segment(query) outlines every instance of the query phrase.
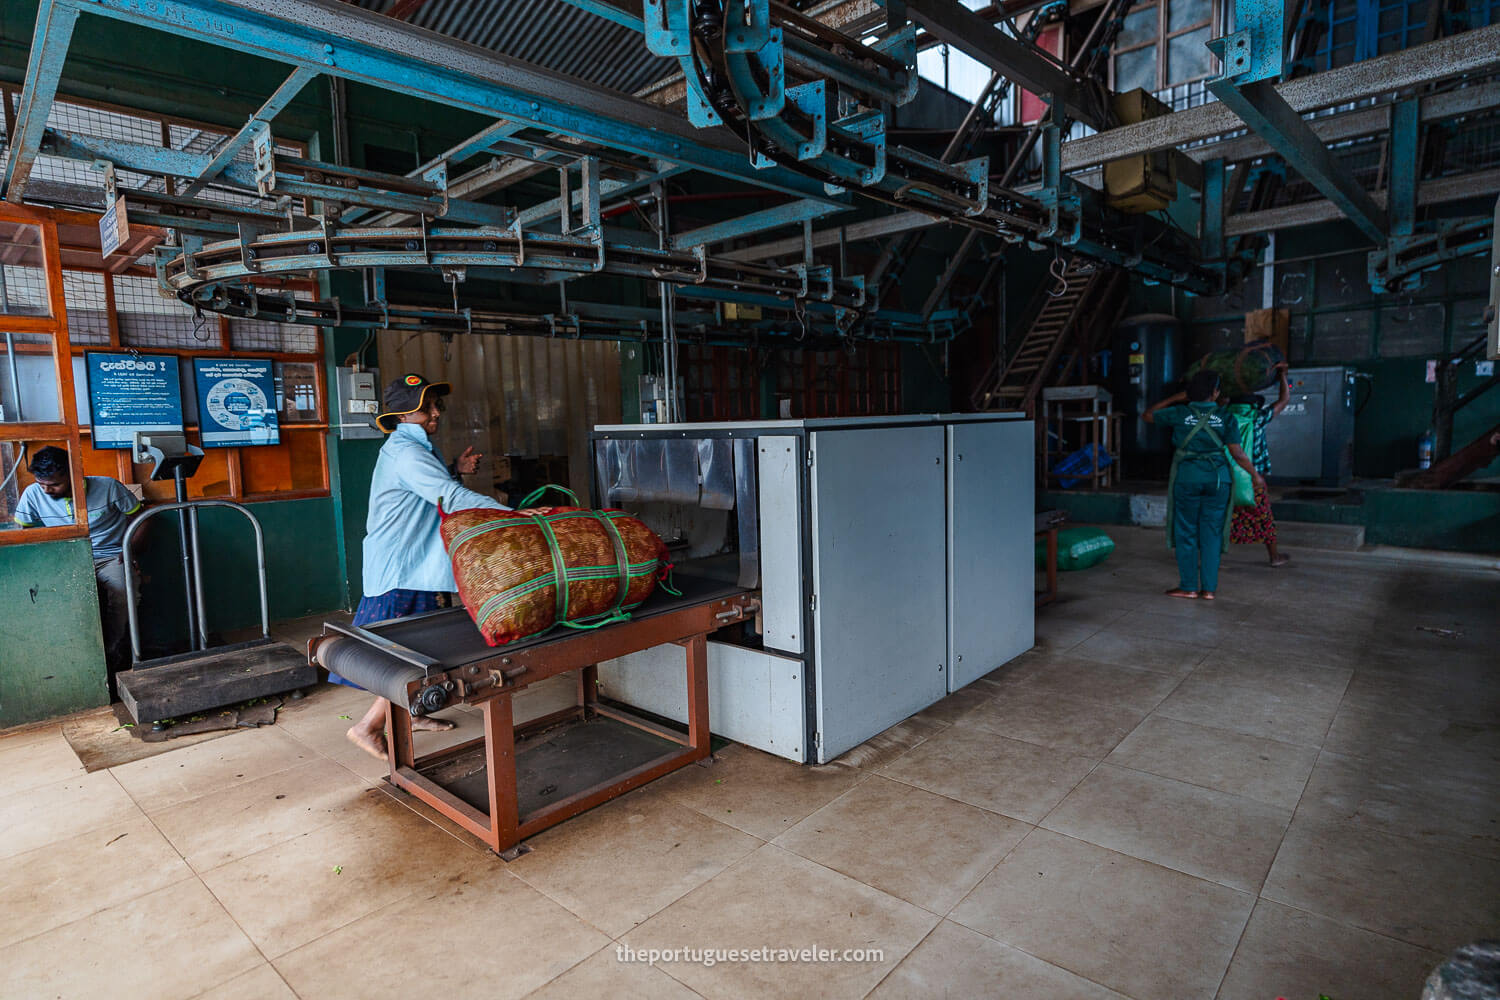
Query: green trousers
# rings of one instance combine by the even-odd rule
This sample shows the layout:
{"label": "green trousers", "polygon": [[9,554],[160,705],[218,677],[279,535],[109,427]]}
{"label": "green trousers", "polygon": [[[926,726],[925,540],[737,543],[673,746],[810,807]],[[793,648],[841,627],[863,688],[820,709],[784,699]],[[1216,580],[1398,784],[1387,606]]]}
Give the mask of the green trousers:
{"label": "green trousers", "polygon": [[1191,591],[1216,591],[1231,497],[1232,479],[1227,473],[1215,479],[1174,477],[1171,494],[1172,504],[1170,529],[1178,567],[1181,589]]}

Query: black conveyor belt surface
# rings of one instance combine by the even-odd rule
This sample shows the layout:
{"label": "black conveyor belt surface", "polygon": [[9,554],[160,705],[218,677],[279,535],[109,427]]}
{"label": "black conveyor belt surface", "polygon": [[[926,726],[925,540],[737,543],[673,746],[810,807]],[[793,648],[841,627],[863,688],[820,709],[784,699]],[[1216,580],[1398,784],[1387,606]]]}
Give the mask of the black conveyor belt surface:
{"label": "black conveyor belt surface", "polygon": [[[457,607],[366,626],[367,630],[406,648],[438,661],[447,669],[488,658],[507,651],[530,648],[548,643],[564,641],[579,633],[561,628],[499,647],[490,647],[463,607]],[[673,596],[658,588],[631,616],[637,620],[743,593],[745,588],[719,580],[678,573],[672,582],[682,596]]]}
{"label": "black conveyor belt surface", "polygon": [[404,706],[407,702],[406,685],[425,676],[423,670],[352,638],[337,638],[324,644],[319,651],[318,660],[324,667],[370,692]]}

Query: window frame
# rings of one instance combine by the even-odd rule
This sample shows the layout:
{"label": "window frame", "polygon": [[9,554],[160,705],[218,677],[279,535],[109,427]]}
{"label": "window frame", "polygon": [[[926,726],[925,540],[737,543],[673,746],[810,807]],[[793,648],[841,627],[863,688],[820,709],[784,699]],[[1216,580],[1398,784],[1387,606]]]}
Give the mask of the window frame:
{"label": "window frame", "polygon": [[[38,442],[63,443],[68,454],[72,492],[75,497],[84,495],[81,445],[77,415],[59,245],[55,211],[37,207],[3,202],[0,206],[0,222],[38,227],[41,237],[40,243],[48,298],[48,316],[0,316],[0,321],[9,332],[45,334],[50,338],[61,421],[0,423],[0,442],[26,444]],[[0,531],[0,545],[25,544],[87,537],[87,505],[74,503],[74,525],[6,528]]]}
{"label": "window frame", "polygon": [[1155,84],[1147,90],[1154,95],[1171,88],[1184,86],[1213,77],[1212,72],[1173,82],[1167,82],[1168,65],[1167,54],[1172,39],[1208,28],[1210,33],[1210,38],[1214,37],[1215,26],[1220,25],[1223,12],[1222,0],[1209,0],[1208,18],[1170,32],[1168,28],[1171,0],[1147,0],[1132,6],[1126,17],[1149,8],[1156,8],[1157,31],[1153,38],[1128,48],[1117,48],[1110,53],[1109,65],[1111,89],[1118,90],[1116,63],[1119,55],[1132,53],[1151,46],[1156,46],[1155,70]]}

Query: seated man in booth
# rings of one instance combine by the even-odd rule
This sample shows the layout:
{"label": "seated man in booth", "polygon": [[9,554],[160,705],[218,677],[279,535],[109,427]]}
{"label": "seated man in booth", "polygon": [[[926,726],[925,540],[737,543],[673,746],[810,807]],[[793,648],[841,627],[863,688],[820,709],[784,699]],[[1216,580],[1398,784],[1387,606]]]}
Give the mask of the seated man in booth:
{"label": "seated man in booth", "polygon": [[[83,477],[88,526],[98,591],[107,665],[111,674],[129,666],[128,621],[123,540],[128,525],[141,508],[141,502],[118,480],[102,476]],[[27,466],[35,481],[22,492],[12,519],[22,527],[65,526],[75,524],[75,509],[68,453],[60,448],[52,446],[41,448]]]}

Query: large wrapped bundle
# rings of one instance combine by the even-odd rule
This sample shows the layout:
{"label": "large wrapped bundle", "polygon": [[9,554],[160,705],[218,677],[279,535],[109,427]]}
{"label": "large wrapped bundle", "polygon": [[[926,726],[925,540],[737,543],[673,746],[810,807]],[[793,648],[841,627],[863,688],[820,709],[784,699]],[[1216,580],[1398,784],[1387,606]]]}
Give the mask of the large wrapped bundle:
{"label": "large wrapped bundle", "polygon": [[1242,349],[1213,352],[1205,355],[1188,369],[1188,378],[1202,370],[1210,370],[1219,374],[1221,381],[1221,394],[1225,397],[1253,393],[1270,386],[1276,382],[1276,367],[1286,360],[1281,351],[1266,339],[1246,343]]}
{"label": "large wrapped bundle", "polygon": [[628,612],[646,599],[670,569],[669,552],[659,537],[639,520],[622,511],[597,511],[576,507],[550,507],[528,514],[488,509],[471,509],[442,514],[441,530],[462,601],[489,645],[501,645],[546,631],[557,624],[588,627],[628,618]]}

